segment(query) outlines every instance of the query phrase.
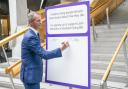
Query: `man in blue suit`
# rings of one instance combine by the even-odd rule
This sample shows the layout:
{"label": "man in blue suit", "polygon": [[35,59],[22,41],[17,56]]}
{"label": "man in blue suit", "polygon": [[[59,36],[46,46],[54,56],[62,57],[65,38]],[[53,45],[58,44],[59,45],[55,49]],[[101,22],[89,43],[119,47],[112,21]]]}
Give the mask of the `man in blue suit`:
{"label": "man in blue suit", "polygon": [[30,27],[23,37],[21,49],[22,50],[21,54],[22,62],[20,76],[21,80],[23,83],[25,87],[25,89],[40,89],[40,82],[42,81],[43,71],[43,63],[42,59],[48,60],[49,59],[60,57],[62,56],[62,53],[61,52],[67,48],[68,46],[69,48],[69,46],[68,42],[63,42],[62,46],[59,48],[55,49],[51,51],[47,51],[42,48],[40,43],[40,39],[38,34],[38,30],[41,24],[41,19],[40,15],[34,12],[33,12],[29,14],[28,17]]}

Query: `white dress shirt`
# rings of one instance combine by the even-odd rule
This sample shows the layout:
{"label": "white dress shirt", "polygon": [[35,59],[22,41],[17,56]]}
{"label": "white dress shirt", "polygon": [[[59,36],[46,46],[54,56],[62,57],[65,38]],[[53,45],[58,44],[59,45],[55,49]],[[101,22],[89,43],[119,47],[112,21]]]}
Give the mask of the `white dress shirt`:
{"label": "white dress shirt", "polygon": [[38,37],[38,33],[39,34],[37,30],[36,30],[32,27],[29,28],[34,31]]}

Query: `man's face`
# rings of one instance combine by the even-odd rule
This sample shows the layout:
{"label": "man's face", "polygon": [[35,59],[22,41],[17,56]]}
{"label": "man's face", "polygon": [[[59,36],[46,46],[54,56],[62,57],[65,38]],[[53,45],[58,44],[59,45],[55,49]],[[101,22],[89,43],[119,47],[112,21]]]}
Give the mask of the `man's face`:
{"label": "man's face", "polygon": [[37,31],[40,27],[41,25],[41,16],[37,14],[36,13],[35,18],[32,22],[31,24]]}

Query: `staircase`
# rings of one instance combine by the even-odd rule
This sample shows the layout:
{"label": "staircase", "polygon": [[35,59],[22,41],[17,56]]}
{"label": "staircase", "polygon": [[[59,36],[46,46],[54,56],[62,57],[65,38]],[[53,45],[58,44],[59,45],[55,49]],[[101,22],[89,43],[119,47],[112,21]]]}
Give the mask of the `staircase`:
{"label": "staircase", "polygon": [[[121,39],[124,34],[127,27],[127,24],[120,24],[116,25],[112,25],[111,28],[112,29],[107,29],[107,26],[105,25],[100,26],[96,27],[96,30],[98,34],[97,40],[95,41],[92,40],[91,51],[91,89],[100,89],[100,83],[104,73],[116,49]],[[126,84],[128,83],[128,79],[126,71],[126,66],[123,51],[123,49],[122,48],[113,67],[107,82],[109,88],[107,89],[125,89]]]}
{"label": "staircase", "polygon": [[[125,8],[128,8],[128,0],[125,0],[125,1],[118,9],[114,11],[110,17],[111,29],[108,29],[106,25],[101,24],[95,28],[97,33],[98,33],[98,36],[96,41],[91,40],[91,89],[100,89],[100,83],[103,76],[112,57],[121,39],[125,32],[125,31],[128,27],[128,10]],[[126,72],[128,70],[126,64],[123,52],[123,48],[121,48],[121,49],[112,68],[112,70],[108,79],[107,83],[108,89],[128,89],[128,85],[127,87],[128,81],[128,76]],[[105,19],[103,23],[106,24],[106,20]]]}
{"label": "staircase", "polygon": [[[102,24],[101,24],[95,28],[95,29],[98,34],[96,41],[93,41],[93,39],[91,39],[91,89],[100,89],[100,83],[104,73],[116,49],[116,48],[120,41],[125,31],[128,26],[127,22],[128,24],[128,11],[126,8],[126,7],[128,8],[128,0],[124,0],[126,1],[110,16],[111,25],[111,29],[108,29],[106,25]],[[109,77],[107,82],[108,88],[109,89],[128,89],[128,87],[126,87],[128,83],[128,77],[126,71],[127,70],[124,57],[123,51],[122,48],[115,62]],[[7,74],[4,73],[4,68],[8,66],[7,63],[0,63],[0,89],[11,89],[11,83]],[[42,82],[41,85],[41,89],[69,89],[69,87],[61,86],[57,85],[49,84]],[[13,78],[16,88],[17,89],[24,89],[23,85],[19,78],[19,76],[15,78]],[[11,64],[15,62],[15,60],[14,59],[10,59],[11,63],[10,61]],[[105,20],[104,23],[106,22]],[[77,88],[72,88],[75,89]],[[91,28],[92,30],[92,27]]]}

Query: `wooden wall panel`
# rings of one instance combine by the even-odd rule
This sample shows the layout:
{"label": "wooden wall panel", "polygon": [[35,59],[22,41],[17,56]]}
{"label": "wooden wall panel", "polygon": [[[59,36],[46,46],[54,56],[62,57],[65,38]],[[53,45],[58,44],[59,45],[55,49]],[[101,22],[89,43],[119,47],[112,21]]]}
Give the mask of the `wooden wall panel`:
{"label": "wooden wall panel", "polygon": [[[40,36],[40,39],[42,43],[45,42],[46,36],[46,21],[42,21],[41,27],[40,28],[39,32]],[[36,13],[38,13],[42,16],[41,17],[42,20],[45,19],[45,11],[43,10],[41,10]]]}
{"label": "wooden wall panel", "polygon": [[[108,3],[110,0],[94,0],[94,2],[96,2],[91,9],[91,11],[95,10],[95,11],[99,9],[97,8],[103,7],[101,8],[106,8],[106,6],[110,8],[109,10],[111,11],[108,13],[112,14],[110,13],[115,10],[118,6],[119,8],[119,5],[123,2],[125,1],[123,0],[112,0],[111,4],[110,2],[108,6],[105,4]],[[105,17],[106,19],[106,14],[105,9],[103,12],[100,8],[99,10],[101,10],[99,14],[100,15],[98,15],[94,17],[95,21],[95,24],[97,24],[101,22],[101,20],[102,22]],[[89,13],[91,14],[94,12]],[[95,5],[95,6],[94,7],[94,5]],[[99,12],[99,11],[98,10],[98,12]],[[105,2],[106,2],[106,3],[105,3]]]}

